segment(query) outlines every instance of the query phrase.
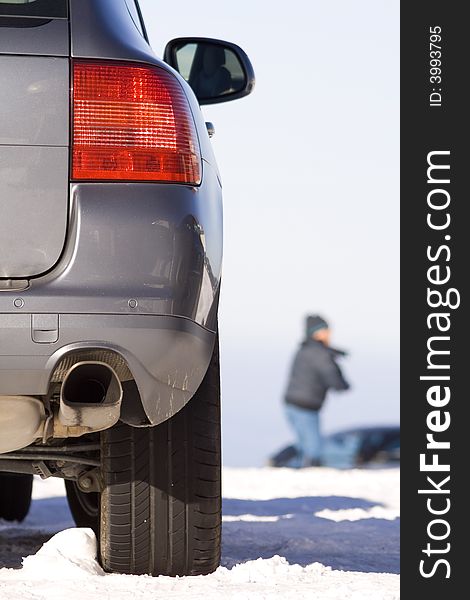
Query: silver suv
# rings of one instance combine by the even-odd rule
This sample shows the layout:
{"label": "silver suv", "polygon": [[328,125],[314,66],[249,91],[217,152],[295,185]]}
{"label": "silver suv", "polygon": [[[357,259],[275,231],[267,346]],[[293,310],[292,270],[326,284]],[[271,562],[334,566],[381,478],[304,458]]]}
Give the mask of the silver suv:
{"label": "silver suv", "polygon": [[209,137],[214,128],[204,122],[199,105],[228,101],[249,94],[255,79],[249,59],[239,47],[216,39],[182,38],[169,42],[162,62],[151,51],[137,1],[125,0],[0,0],[0,519],[22,520],[29,510],[33,474],[64,478],[70,508],[78,526],[93,527],[99,540],[101,564],[111,572],[181,575],[210,573],[218,566],[220,555],[221,492],[220,487],[220,408],[217,318],[222,252],[221,184]]}

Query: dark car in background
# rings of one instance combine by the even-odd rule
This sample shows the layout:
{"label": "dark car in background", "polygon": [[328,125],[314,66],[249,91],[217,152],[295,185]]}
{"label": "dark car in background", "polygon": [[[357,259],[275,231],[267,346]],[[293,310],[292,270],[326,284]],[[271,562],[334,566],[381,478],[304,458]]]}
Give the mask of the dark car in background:
{"label": "dark car in background", "polygon": [[400,428],[396,426],[371,426],[353,428],[328,435],[325,440],[325,463],[329,466],[340,467],[350,467],[396,465],[400,463]]}
{"label": "dark car in background", "polygon": [[[382,466],[395,466],[400,464],[400,426],[386,426],[357,427],[326,435],[323,440],[323,450],[322,465],[326,467],[339,468],[346,468]],[[295,445],[289,445],[278,452],[269,459],[268,464],[275,467],[288,467],[298,454]]]}
{"label": "dark car in background", "polygon": [[93,527],[99,540],[99,559],[107,571],[139,574],[194,575],[212,572],[219,565],[221,524],[219,355],[217,314],[222,260],[222,200],[220,179],[209,136],[214,128],[204,120],[199,105],[228,101],[250,94],[255,81],[250,61],[238,46],[218,40],[186,37],[169,42],[162,61],[151,50],[137,1],[129,0],[0,0],[0,518],[22,520],[29,508],[33,475],[64,478],[71,511],[78,525]]}

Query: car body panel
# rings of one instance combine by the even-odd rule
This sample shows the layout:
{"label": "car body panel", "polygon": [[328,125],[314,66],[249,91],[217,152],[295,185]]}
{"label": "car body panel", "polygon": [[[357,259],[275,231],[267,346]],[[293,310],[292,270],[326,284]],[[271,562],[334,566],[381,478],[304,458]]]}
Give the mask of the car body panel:
{"label": "car body panel", "polygon": [[52,268],[60,256],[64,245],[67,225],[69,162],[68,154],[69,136],[69,63],[67,59],[35,56],[0,56],[0,81],[8,81],[8,86],[3,86],[0,98],[0,113],[2,117],[0,138],[0,277],[11,278],[27,278],[36,276]]}
{"label": "car body panel", "polygon": [[[55,344],[39,344],[32,341],[31,314],[0,314],[0,330],[2,334],[2,343],[0,347],[0,403],[2,395],[46,395],[55,369],[64,356],[105,350],[116,353],[125,360],[137,385],[144,410],[149,423],[155,425],[171,417],[187,403],[199,386],[206,372],[212,353],[216,334],[187,319],[174,317],[145,315],[96,315],[74,314],[59,315],[60,338]],[[21,362],[19,355],[12,352],[21,353]]]}
{"label": "car body panel", "polygon": [[44,272],[54,266],[61,255],[65,240],[67,225],[68,197],[68,148],[36,146],[5,146],[0,147],[0,278],[28,278]]}
{"label": "car body panel", "polygon": [[62,58],[27,56],[0,56],[0,77],[2,82],[8,82],[8,85],[2,86],[2,92],[0,96],[0,112],[2,116],[2,124],[0,130],[0,145],[51,146],[67,147],[69,143],[69,60]]}
{"label": "car body panel", "polygon": [[69,53],[69,25],[66,19],[10,19],[0,18],[0,54],[31,55],[68,57]]}
{"label": "car body panel", "polygon": [[134,60],[144,62],[153,62],[156,58],[148,42],[138,30],[129,13],[125,0],[70,0],[71,42],[71,56],[83,58],[99,58],[115,60]]}
{"label": "car body panel", "polygon": [[[42,395],[46,393],[56,364],[64,354],[82,349],[110,349],[125,358],[139,391],[143,407],[150,423],[157,424],[181,408],[201,382],[210,360],[217,327],[217,309],[221,271],[222,239],[221,189],[215,170],[206,163],[202,186],[195,187],[172,184],[72,184],[69,233],[66,247],[57,266],[44,276],[29,280],[29,289],[18,291],[5,289],[0,295],[0,396],[9,394]],[[57,316],[57,331],[35,330],[34,319]]]}
{"label": "car body panel", "polygon": [[[222,237],[221,189],[215,171],[206,164],[202,186],[195,187],[172,184],[103,184],[85,183],[71,185],[71,206],[67,244],[58,265],[46,275],[30,280],[28,290],[21,294],[25,306],[18,309],[13,305],[17,295],[14,290],[0,293],[0,312],[67,313],[82,312],[88,314],[124,313],[135,314],[165,314],[193,319],[203,326],[211,328],[208,317],[212,303],[216,297],[221,273]],[[137,307],[132,309],[128,306],[131,299],[137,300]]]}

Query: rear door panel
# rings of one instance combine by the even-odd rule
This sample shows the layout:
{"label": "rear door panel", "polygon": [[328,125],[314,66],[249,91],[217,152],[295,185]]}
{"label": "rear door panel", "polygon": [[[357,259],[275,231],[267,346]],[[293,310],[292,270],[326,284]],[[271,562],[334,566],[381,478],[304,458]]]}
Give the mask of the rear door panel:
{"label": "rear door panel", "polygon": [[68,148],[60,147],[0,145],[0,278],[28,278],[44,272],[54,266],[61,254],[64,245],[67,225],[68,153]]}
{"label": "rear door panel", "polygon": [[[28,278],[40,275],[53,267],[60,256],[65,242],[67,222],[69,167],[69,57],[19,56],[0,54],[0,278]],[[28,29],[23,29],[23,36],[28,37]]]}
{"label": "rear door panel", "polygon": [[68,56],[69,52],[69,38],[68,21],[65,19],[56,19],[50,20],[0,17],[0,53],[60,56]]}
{"label": "rear door panel", "polygon": [[21,145],[68,146],[69,140],[69,65],[67,59],[30,56],[0,56],[0,144]]}

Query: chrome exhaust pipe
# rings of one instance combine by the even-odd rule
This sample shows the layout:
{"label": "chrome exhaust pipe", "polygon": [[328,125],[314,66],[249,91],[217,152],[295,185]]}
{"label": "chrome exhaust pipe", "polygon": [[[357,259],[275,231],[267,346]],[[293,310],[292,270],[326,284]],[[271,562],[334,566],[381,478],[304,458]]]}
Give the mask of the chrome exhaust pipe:
{"label": "chrome exhaust pipe", "polygon": [[123,391],[120,381],[113,368],[105,363],[96,361],[84,361],[76,364],[69,370],[63,381],[60,394],[59,420],[62,425],[68,427],[84,427],[92,431],[99,431],[112,426],[119,420]]}

